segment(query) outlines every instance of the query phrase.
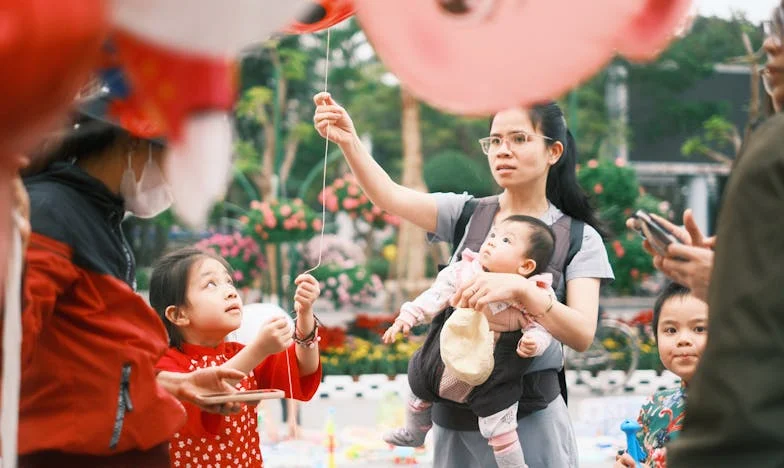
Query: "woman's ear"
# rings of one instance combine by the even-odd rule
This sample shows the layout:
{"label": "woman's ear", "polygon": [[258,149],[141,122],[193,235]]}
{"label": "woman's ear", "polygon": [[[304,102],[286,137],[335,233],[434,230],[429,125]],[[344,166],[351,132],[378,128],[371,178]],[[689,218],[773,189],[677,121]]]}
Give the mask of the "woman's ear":
{"label": "woman's ear", "polygon": [[180,327],[189,325],[190,321],[187,315],[183,309],[179,307],[171,305],[166,308],[164,313],[166,318],[173,324]]}
{"label": "woman's ear", "polygon": [[564,146],[562,142],[556,141],[549,147],[548,164],[552,165],[556,164],[560,159],[563,154]]}
{"label": "woman's ear", "polygon": [[522,262],[518,268],[518,273],[522,276],[527,277],[531,275],[535,270],[536,272],[537,265],[536,261],[532,259],[527,259]]}

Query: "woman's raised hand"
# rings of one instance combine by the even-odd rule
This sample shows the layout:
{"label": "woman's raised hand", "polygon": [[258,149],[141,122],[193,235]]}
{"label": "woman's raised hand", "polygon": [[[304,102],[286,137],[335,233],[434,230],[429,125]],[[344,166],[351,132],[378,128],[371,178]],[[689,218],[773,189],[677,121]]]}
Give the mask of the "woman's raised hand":
{"label": "woman's raised hand", "polygon": [[316,108],[314,115],[314,126],[320,135],[339,145],[347,144],[355,140],[357,136],[352,120],[345,109],[334,101],[329,93],[325,92],[320,92],[313,97]]}

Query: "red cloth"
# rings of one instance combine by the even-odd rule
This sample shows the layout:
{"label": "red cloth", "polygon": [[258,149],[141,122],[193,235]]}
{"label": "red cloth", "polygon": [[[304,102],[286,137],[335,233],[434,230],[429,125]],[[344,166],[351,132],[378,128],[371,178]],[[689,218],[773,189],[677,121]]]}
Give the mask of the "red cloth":
{"label": "red cloth", "polygon": [[[166,349],[166,331],[154,310],[123,281],[111,275],[90,270],[74,262],[77,253],[67,244],[33,231],[26,255],[23,298],[22,366],[19,427],[19,455],[51,450],[88,455],[113,455],[130,450],[147,450],[167,441],[184,422],[184,414],[178,401],[156,383],[154,366]],[[130,368],[128,387],[133,408],[118,414],[118,400],[125,365]],[[103,245],[95,248],[98,257],[104,254]],[[112,447],[112,438],[117,435],[116,447]],[[119,414],[121,424],[114,423]]]}
{"label": "red cloth", "polygon": [[[194,405],[184,402],[188,418],[186,425],[172,438],[170,446],[171,467],[186,467],[189,463],[201,466],[263,467],[259,446],[256,410],[254,405],[243,405],[240,413],[228,417],[204,412]],[[237,385],[239,390],[276,389],[284,390],[286,397],[306,401],[315,394],[321,379],[321,366],[312,374],[304,377],[300,376],[294,345],[285,352],[269,356]],[[214,348],[184,344],[182,352],[171,347],[157,365],[158,370],[178,372],[189,372],[194,370],[223,364],[239,352],[244,346],[234,342],[226,342]],[[286,363],[287,355],[291,371],[291,389],[289,389],[289,375]]]}

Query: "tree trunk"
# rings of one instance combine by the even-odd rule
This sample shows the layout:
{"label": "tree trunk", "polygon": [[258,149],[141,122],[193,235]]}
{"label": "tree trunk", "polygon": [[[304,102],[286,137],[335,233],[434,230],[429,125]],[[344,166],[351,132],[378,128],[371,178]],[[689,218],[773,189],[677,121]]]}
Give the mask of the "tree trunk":
{"label": "tree trunk", "polygon": [[[426,241],[424,234],[418,227],[406,221],[401,221],[398,237],[396,269],[399,286],[403,295],[409,298],[418,293],[418,286],[425,275]],[[422,191],[426,190],[422,175],[423,162],[421,145],[420,124],[420,106],[418,101],[401,86],[402,112],[403,170],[402,185],[413,189]]]}

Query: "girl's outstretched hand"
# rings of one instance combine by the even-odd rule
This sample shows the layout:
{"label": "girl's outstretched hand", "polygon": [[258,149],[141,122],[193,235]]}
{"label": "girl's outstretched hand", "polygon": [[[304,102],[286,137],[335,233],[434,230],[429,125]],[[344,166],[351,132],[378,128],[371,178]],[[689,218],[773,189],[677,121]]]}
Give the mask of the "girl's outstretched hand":
{"label": "girl's outstretched hand", "polygon": [[294,282],[297,286],[294,299],[295,303],[295,310],[298,315],[304,313],[312,313],[312,306],[321,293],[319,283],[311,274],[298,275]]}

